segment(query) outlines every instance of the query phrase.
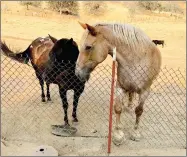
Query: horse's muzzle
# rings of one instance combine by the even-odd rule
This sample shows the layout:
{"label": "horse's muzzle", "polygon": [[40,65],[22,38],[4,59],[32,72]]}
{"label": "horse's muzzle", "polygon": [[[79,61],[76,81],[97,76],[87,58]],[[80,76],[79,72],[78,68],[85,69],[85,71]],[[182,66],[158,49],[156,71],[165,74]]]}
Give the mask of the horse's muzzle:
{"label": "horse's muzzle", "polygon": [[81,80],[84,81],[88,81],[90,77],[91,69],[87,68],[79,69],[81,68],[76,67],[75,71],[75,75]]}

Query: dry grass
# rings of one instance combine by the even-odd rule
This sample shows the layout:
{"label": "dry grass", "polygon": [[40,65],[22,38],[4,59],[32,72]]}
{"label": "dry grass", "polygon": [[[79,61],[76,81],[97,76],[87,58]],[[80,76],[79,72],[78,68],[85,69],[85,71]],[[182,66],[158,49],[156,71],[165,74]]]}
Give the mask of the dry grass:
{"label": "dry grass", "polygon": [[[80,10],[80,17],[64,16],[55,14],[50,12],[45,15],[48,17],[33,16],[30,10],[30,15],[26,16],[21,13],[25,11],[24,8],[15,2],[3,2],[8,4],[8,6],[11,11],[9,12],[2,12],[2,38],[12,45],[22,49],[25,49],[30,42],[30,41],[39,36],[45,36],[50,33],[58,38],[66,37],[68,38],[72,37],[79,43],[83,30],[78,24],[77,21],[87,22],[92,24],[99,21],[112,21],[125,22],[130,23],[139,27],[145,31],[152,39],[161,39],[165,40],[166,44],[166,48],[160,48],[162,53],[163,61],[163,65],[166,65],[170,67],[180,67],[185,68],[186,62],[185,56],[186,56],[186,21],[186,16],[183,17],[183,19],[175,19],[175,17],[167,17],[164,15],[160,14],[156,16],[154,14],[150,16],[145,14],[139,15],[135,15],[133,18],[129,16],[128,9],[124,7],[121,3],[108,2],[108,12],[102,16],[89,18],[91,16],[83,14]],[[37,10],[35,11],[39,14]]]}

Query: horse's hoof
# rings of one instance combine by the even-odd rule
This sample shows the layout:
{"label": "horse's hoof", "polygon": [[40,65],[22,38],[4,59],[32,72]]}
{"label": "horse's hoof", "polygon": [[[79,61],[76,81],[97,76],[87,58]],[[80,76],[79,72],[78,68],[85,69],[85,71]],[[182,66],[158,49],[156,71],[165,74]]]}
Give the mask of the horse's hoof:
{"label": "horse's hoof", "polygon": [[140,131],[135,130],[130,137],[131,140],[136,141],[140,141],[141,137],[140,133],[138,132]]}
{"label": "horse's hoof", "polygon": [[122,130],[116,129],[115,129],[112,136],[112,140],[114,144],[118,146],[122,144],[125,140],[125,136]]}
{"label": "horse's hoof", "polygon": [[74,117],[73,122],[78,122],[78,120],[79,119],[75,118]]}
{"label": "horse's hoof", "polygon": [[45,101],[46,103],[45,99],[42,99],[43,104]]}
{"label": "horse's hoof", "polygon": [[48,103],[52,103],[54,101],[50,100],[47,100]]}
{"label": "horse's hoof", "polygon": [[48,102],[52,101],[51,98],[48,98],[47,101],[50,101]]}
{"label": "horse's hoof", "polygon": [[78,126],[79,125],[77,117],[76,119],[74,118],[73,117],[72,124],[74,126]]}
{"label": "horse's hoof", "polygon": [[70,126],[69,122],[65,122],[64,126]]}

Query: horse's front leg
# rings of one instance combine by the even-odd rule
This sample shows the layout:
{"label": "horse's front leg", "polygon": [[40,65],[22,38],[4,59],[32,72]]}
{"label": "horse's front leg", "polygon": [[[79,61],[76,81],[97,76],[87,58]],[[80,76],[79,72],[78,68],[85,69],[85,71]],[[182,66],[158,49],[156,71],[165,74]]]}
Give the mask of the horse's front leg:
{"label": "horse's front leg", "polygon": [[116,116],[116,124],[115,128],[117,129],[121,129],[120,124],[121,123],[120,120],[122,109],[122,105],[121,101],[119,97],[117,97],[114,105],[114,109]]}
{"label": "horse's front leg", "polygon": [[51,101],[50,92],[49,88],[50,84],[51,83],[46,82],[47,90],[47,101]]}
{"label": "horse's front leg", "polygon": [[73,108],[72,114],[73,120],[73,122],[78,122],[77,113],[77,108],[79,99],[84,89],[84,85],[80,85],[80,88],[76,89],[74,89],[74,93]]}
{"label": "horse's front leg", "polygon": [[68,115],[67,113],[68,107],[67,97],[66,93],[67,95],[67,90],[60,86],[62,85],[59,85],[59,86],[59,91],[63,106],[64,114],[64,119],[65,125],[69,125],[68,119]]}
{"label": "horse's front leg", "polygon": [[115,90],[116,94],[115,92],[116,97],[115,100],[114,109],[116,116],[116,124],[115,128],[117,129],[121,129],[121,124],[120,119],[122,111],[123,103],[123,99],[125,94],[123,90],[120,88],[118,88]]}
{"label": "horse's front leg", "polygon": [[115,128],[113,132],[113,140],[114,144],[119,145],[123,143],[125,138],[125,136],[122,130],[120,119],[122,111],[123,100],[123,96],[121,95],[119,94],[121,93],[117,93],[117,96],[115,100],[114,109],[116,116],[116,124]]}

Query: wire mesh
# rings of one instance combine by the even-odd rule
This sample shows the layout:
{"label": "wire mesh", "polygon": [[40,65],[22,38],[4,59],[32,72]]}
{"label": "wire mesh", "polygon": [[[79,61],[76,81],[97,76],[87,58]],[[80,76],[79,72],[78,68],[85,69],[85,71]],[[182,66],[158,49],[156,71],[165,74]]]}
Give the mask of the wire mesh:
{"label": "wire mesh", "polygon": [[[51,125],[60,125],[64,124],[64,114],[58,86],[54,84],[50,84],[51,102],[46,101],[45,103],[41,102],[41,88],[33,68],[24,64],[17,63],[9,58],[2,56],[1,67],[1,124],[2,130],[1,137],[5,140],[19,140],[37,142],[48,144],[51,145],[60,151],[64,144],[63,139],[68,138],[69,137],[58,137],[52,134],[51,133]],[[134,111],[129,113],[125,111],[122,115],[123,130],[127,138],[125,147],[142,148],[175,147],[186,147],[186,96],[185,71],[178,69],[170,69],[164,66],[151,87],[151,92],[145,103],[144,111],[141,118],[140,127],[142,138],[140,142],[136,142],[129,140],[130,135],[133,131],[133,127],[135,122],[135,116]],[[83,92],[80,97],[77,111],[78,123],[72,122],[73,100],[73,91],[71,90],[67,92],[68,104],[68,117],[70,125],[77,129],[76,135],[70,135],[73,137],[92,137],[102,139],[107,145],[109,108],[110,101],[111,75],[111,65],[99,65],[92,73],[89,81],[85,83],[85,87]],[[69,76],[68,79],[62,79],[63,88],[67,82],[70,85],[75,85],[75,82],[67,81],[71,80]],[[136,95],[133,102],[133,107],[137,106],[138,100],[138,96]],[[113,111],[113,129],[115,125],[115,114]],[[103,147],[102,151],[107,152],[106,147]]]}

